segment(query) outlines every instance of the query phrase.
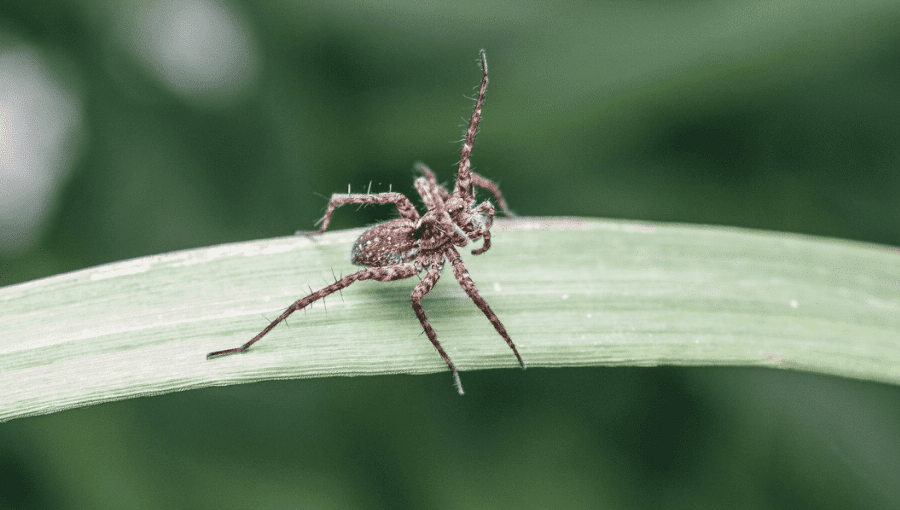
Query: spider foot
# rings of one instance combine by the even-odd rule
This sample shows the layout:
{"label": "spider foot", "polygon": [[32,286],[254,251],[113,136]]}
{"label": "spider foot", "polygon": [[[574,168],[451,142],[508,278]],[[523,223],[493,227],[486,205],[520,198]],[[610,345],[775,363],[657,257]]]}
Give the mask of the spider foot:
{"label": "spider foot", "polygon": [[517,359],[521,366],[523,370],[527,368],[526,364],[522,358],[519,354],[516,348],[511,344],[510,344]]}
{"label": "spider foot", "polygon": [[243,346],[242,347],[234,348],[225,350],[212,352],[208,354],[205,358],[210,359],[227,355],[244,352]]}
{"label": "spider foot", "polygon": [[312,231],[297,231],[294,235],[302,235],[310,239],[314,240],[321,236],[324,232],[321,230],[314,230]]}
{"label": "spider foot", "polygon": [[452,373],[454,378],[454,383],[460,395],[464,395],[464,393],[460,378],[457,371],[454,369]]}

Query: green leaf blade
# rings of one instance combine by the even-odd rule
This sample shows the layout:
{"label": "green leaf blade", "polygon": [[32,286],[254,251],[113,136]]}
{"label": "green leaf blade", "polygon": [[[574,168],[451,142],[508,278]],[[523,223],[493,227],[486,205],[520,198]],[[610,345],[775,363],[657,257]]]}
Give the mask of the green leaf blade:
{"label": "green leaf blade", "polygon": [[[506,327],[529,367],[693,365],[772,366],[900,384],[900,250],[890,247],[796,235],[725,228],[570,218],[524,218],[497,222],[491,251],[477,257],[460,250],[478,289]],[[391,283],[359,282],[305,311],[299,311],[245,353],[206,361],[206,353],[243,344],[293,301],[331,282],[334,276],[358,270],[349,263],[349,248],[361,230],[332,232],[314,240],[299,236],[238,243],[153,256],[91,268],[0,289],[0,387],[0,421],[113,400],[210,386],[274,379],[446,371],[446,366],[423,335],[408,300],[417,279]],[[442,345],[463,373],[467,370],[518,366],[510,350],[448,272],[422,303]]]}

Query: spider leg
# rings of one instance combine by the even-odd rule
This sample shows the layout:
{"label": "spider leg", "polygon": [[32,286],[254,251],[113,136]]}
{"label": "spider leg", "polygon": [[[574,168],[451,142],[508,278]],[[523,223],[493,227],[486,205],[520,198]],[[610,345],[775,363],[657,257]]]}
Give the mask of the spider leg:
{"label": "spider leg", "polygon": [[449,192],[442,186],[437,183],[435,174],[423,163],[420,162],[416,164],[417,169],[424,175],[434,193],[438,194],[445,203],[450,197]]}
{"label": "spider leg", "polygon": [[416,179],[414,184],[416,188],[427,208],[429,213],[434,213],[434,216],[438,218],[444,232],[449,234],[451,230],[455,233],[455,244],[459,246],[463,246],[467,244],[468,238],[466,234],[452,219],[447,208],[446,201],[450,199],[450,196],[446,189],[438,185],[434,174],[428,167],[421,163],[417,163],[417,167],[425,176]]}
{"label": "spider leg", "polygon": [[427,273],[416,286],[411,295],[412,307],[424,330],[429,339],[440,355],[452,371],[454,381],[460,395],[464,393],[458,373],[457,369],[441,346],[434,331],[429,322],[421,305],[421,300],[434,286],[440,277],[442,265],[440,262],[433,262]]}
{"label": "spider leg", "polygon": [[385,282],[408,278],[419,273],[413,264],[399,264],[390,266],[367,268],[346,276],[335,282],[321,289],[310,294],[294,303],[253,338],[242,346],[225,350],[212,352],[207,355],[207,359],[230,354],[242,353],[295,311],[303,309],[312,303],[344,288],[356,281],[365,280],[375,280]]}
{"label": "spider leg", "polygon": [[[429,182],[425,177],[421,177],[415,180],[414,185],[421,196],[428,209],[428,213],[418,222],[417,229],[422,228],[429,218],[434,218],[439,230],[443,231],[445,234],[455,238],[454,243],[460,246],[464,246],[468,242],[468,238],[465,232],[454,222],[449,214],[445,203],[436,189],[431,187]],[[452,231],[455,235],[451,234]]]}
{"label": "spider leg", "polygon": [[[454,222],[443,206],[443,202],[438,202],[439,208],[429,210],[416,224],[416,229],[413,235],[419,240],[419,249],[424,250],[436,250],[445,242],[445,237],[449,237],[456,246],[464,246],[468,243],[469,239],[465,232]],[[422,183],[421,178],[416,181],[417,188]],[[425,201],[431,199],[422,195]]]}
{"label": "spider leg", "polygon": [[491,245],[491,235],[490,230],[485,230],[483,233],[483,246],[470,252],[474,255],[479,255],[485,252],[490,249]]}
{"label": "spider leg", "polygon": [[480,224],[473,234],[484,239],[483,246],[480,248],[472,251],[472,255],[479,255],[490,249],[491,245],[491,237],[490,228],[492,227],[495,211],[493,206],[490,202],[486,201],[480,204],[475,210],[477,214],[481,215]]}
{"label": "spider leg", "polygon": [[484,313],[495,329],[506,341],[509,346],[513,351],[523,369],[527,367],[519,354],[513,342],[506,331],[505,328],[486,302],[480,295],[463,262],[456,250],[451,248],[444,251],[444,256],[451,262],[454,275],[460,285],[467,294],[475,303],[478,308]]}
{"label": "spider leg", "polygon": [[414,182],[415,187],[422,199],[428,211],[435,211],[439,214],[442,214],[446,212],[445,202],[441,195],[436,188],[436,185],[433,186],[429,179],[425,177],[419,177]]}
{"label": "spider leg", "polygon": [[325,216],[319,221],[323,224],[318,231],[313,232],[309,235],[320,234],[325,232],[330,222],[331,216],[336,208],[342,205],[349,204],[387,204],[391,203],[395,204],[401,217],[414,221],[419,220],[419,214],[408,198],[399,193],[394,192],[369,194],[333,194],[327,208]]}
{"label": "spider leg", "polygon": [[502,197],[499,189],[497,185],[491,181],[473,172],[471,174],[472,184],[485,189],[491,192],[500,207],[506,216],[511,217],[517,216],[510,210]]}
{"label": "spider leg", "polygon": [[485,51],[481,49],[480,54],[481,65],[483,72],[483,77],[476,102],[475,108],[472,114],[462,147],[457,179],[453,195],[468,199],[468,203],[471,203],[472,197],[472,180],[470,172],[471,165],[469,158],[474,142],[477,129],[481,116],[481,112],[485,93],[488,82],[488,75]]}

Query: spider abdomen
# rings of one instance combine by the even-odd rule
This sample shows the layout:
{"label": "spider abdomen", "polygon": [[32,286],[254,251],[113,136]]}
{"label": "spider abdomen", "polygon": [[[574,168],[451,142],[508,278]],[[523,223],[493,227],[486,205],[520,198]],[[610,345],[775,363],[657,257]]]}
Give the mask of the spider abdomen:
{"label": "spider abdomen", "polygon": [[362,266],[381,267],[413,261],[419,252],[418,241],[413,237],[416,227],[414,222],[403,217],[370,227],[356,240],[351,251],[351,259],[353,264]]}

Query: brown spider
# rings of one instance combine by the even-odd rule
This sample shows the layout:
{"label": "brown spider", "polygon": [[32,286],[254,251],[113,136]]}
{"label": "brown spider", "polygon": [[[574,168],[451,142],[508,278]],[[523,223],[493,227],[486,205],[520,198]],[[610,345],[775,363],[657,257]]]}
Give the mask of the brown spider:
{"label": "brown spider", "polygon": [[522,367],[526,366],[501,322],[478,292],[456,248],[466,246],[469,240],[484,239],[483,246],[471,252],[476,256],[490,249],[490,230],[496,209],[487,200],[474,208],[474,185],[491,191],[505,214],[511,215],[495,183],[470,171],[469,158],[474,142],[488,80],[485,51],[481,49],[480,60],[483,76],[477,100],[464,140],[456,183],[452,194],[437,183],[434,173],[420,162],[416,167],[424,175],[416,179],[414,184],[428,210],[421,217],[408,198],[397,192],[370,194],[333,194],[319,230],[310,235],[325,233],[336,207],[347,204],[395,204],[401,218],[376,225],[365,231],[354,244],[351,253],[353,264],[368,267],[345,277],[295,302],[250,341],[240,347],[209,353],[207,359],[223,355],[242,353],[295,311],[361,280],[392,281],[409,278],[427,270],[411,294],[412,307],[429,339],[451,370],[459,393],[464,394],[457,369],[443,349],[421,306],[421,300],[436,284],[446,261],[451,262],[454,275],[460,285],[509,345]]}

